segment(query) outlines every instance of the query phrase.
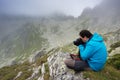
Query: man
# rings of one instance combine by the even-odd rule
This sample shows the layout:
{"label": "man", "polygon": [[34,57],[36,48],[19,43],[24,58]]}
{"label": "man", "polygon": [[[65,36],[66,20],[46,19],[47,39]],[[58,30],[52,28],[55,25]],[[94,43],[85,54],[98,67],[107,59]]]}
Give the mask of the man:
{"label": "man", "polygon": [[78,39],[83,41],[81,42],[79,41],[80,43],[81,44],[77,45],[79,49],[79,53],[80,53],[79,55],[81,59],[81,60],[72,59],[71,57],[71,59],[67,59],[64,61],[66,65],[70,68],[75,70],[76,71],[82,71],[87,69],[88,68],[89,68],[94,71],[100,71],[104,66],[106,62],[107,58],[107,52],[105,44],[102,37],[98,34],[96,33],[92,34],[90,31],[86,30],[82,30],[79,34],[80,38]]}

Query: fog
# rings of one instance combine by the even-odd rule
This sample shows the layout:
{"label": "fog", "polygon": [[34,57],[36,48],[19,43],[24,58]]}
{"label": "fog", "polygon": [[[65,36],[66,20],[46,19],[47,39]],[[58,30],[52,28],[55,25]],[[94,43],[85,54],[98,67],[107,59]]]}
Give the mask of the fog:
{"label": "fog", "polygon": [[83,9],[87,7],[94,8],[96,5],[101,4],[99,3],[103,1],[101,0],[0,0],[0,39],[5,35],[10,34],[8,33],[12,32],[26,21],[21,21],[21,20],[17,22],[16,21],[15,19],[10,19],[12,18],[11,16],[8,21],[8,18],[3,16],[4,15],[16,15],[33,16],[44,16],[55,13],[62,13],[68,15],[70,15],[76,17],[80,16],[81,12],[82,14]]}
{"label": "fog", "polygon": [[24,15],[29,15],[34,16],[45,15],[43,16],[57,12],[58,14],[58,12],[63,13],[67,15],[71,15],[75,17],[81,16],[80,15],[84,8],[88,7],[92,8],[99,4],[102,0],[0,0],[0,13],[3,14],[8,14],[17,15],[15,14]]}

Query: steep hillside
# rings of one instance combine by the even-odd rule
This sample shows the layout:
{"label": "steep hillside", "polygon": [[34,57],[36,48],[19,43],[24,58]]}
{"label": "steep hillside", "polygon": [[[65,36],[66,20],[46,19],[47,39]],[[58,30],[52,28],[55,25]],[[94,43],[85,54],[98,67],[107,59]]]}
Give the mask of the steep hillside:
{"label": "steep hillside", "polygon": [[116,55],[115,57],[109,58],[109,59],[103,70],[99,72],[89,71],[85,71],[80,73],[76,73],[72,70],[67,68],[63,62],[65,58],[69,57],[69,53],[75,53],[77,52],[77,48],[72,44],[70,44],[62,47],[54,48],[49,51],[44,55],[38,58],[35,62],[31,62],[31,63],[27,61],[23,63],[19,64],[16,64],[11,66],[7,66],[0,69],[0,80],[103,80],[101,79],[108,80],[119,80],[120,78],[119,73],[120,75],[119,67],[120,63],[119,60],[120,55]]}
{"label": "steep hillside", "polygon": [[[48,44],[49,45],[47,41],[48,40],[42,37],[42,32],[39,32],[38,28],[36,27],[35,26],[33,23],[25,23],[27,24],[23,25],[24,26],[18,29],[14,32],[8,35],[1,40],[0,53],[0,60],[1,58],[0,62],[1,66],[6,64],[11,64],[11,62],[14,62],[12,61],[16,62],[20,60],[22,61],[29,57],[32,54],[38,50],[40,50],[44,48],[47,48]],[[5,64],[3,64],[4,62]]]}
{"label": "steep hillside", "polygon": [[[46,51],[52,48],[71,42],[71,40],[75,34],[76,33],[72,33],[69,32],[74,32],[74,31],[71,26],[71,22],[72,24],[74,20],[74,18],[70,16],[66,16],[61,14],[55,14],[54,16],[40,17],[33,17],[15,16],[5,16],[1,17],[0,22],[0,24],[2,32],[0,33],[4,35],[0,35],[1,39],[0,37],[0,67],[4,66],[4,65],[16,63],[16,62],[21,61],[23,62],[26,58],[27,59],[32,56],[37,55],[36,52],[42,50]],[[9,32],[6,31],[9,30]],[[70,33],[71,34],[67,34],[68,33]],[[6,22],[7,24],[4,23]],[[5,28],[3,27],[6,26]],[[43,54],[42,52],[41,54]],[[69,37],[66,37],[67,36]],[[64,40],[64,43],[63,42]]]}

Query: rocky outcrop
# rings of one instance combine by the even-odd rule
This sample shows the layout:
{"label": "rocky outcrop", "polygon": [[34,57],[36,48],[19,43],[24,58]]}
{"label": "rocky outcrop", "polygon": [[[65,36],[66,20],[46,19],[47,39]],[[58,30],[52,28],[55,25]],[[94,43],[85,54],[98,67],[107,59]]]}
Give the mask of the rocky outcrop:
{"label": "rocky outcrop", "polygon": [[112,52],[108,55],[110,56],[117,55],[115,54],[120,54],[120,47],[116,48],[114,49],[116,50],[112,50]]}
{"label": "rocky outcrop", "polygon": [[82,73],[77,73],[77,74],[73,71],[75,70],[68,69],[64,63],[65,58],[69,57],[69,53],[58,52],[56,53],[55,54],[50,56],[49,58],[48,56],[48,61],[50,73],[50,80],[90,80],[88,79],[84,79],[83,73],[81,72]]}

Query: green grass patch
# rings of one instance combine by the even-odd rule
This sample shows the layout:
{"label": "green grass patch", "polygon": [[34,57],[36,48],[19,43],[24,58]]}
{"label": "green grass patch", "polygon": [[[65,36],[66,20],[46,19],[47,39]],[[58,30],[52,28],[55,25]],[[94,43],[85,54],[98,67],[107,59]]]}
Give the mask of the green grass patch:
{"label": "green grass patch", "polygon": [[49,80],[50,76],[49,73],[45,73],[44,76],[44,80]]}
{"label": "green grass patch", "polygon": [[45,72],[49,73],[49,67],[48,63],[45,63]]}
{"label": "green grass patch", "polygon": [[48,55],[46,54],[40,58],[37,59],[35,63],[37,64],[37,66],[41,65],[46,62],[47,62]]}
{"label": "green grass patch", "polygon": [[23,64],[18,64],[10,66],[4,67],[0,69],[0,80],[13,80],[21,70],[22,74],[21,75],[18,79],[15,80],[24,80],[28,78],[30,75],[31,77],[32,71],[33,70],[28,70],[32,68],[30,63],[26,61],[27,62],[21,63]]}
{"label": "green grass patch", "polygon": [[12,67],[7,66],[9,67],[4,67],[0,69],[0,80],[12,80],[17,74],[16,75],[17,71],[13,70],[17,67],[16,65]]}
{"label": "green grass patch", "polygon": [[120,54],[117,54],[113,56],[108,59],[108,64],[112,65],[113,67],[119,70],[120,70]]}
{"label": "green grass patch", "polygon": [[119,73],[120,75],[120,54],[117,54],[109,58],[106,64],[104,69],[103,70],[98,72],[90,71],[85,71],[84,74],[85,79],[86,78],[90,78],[92,80],[119,80],[120,78]]}
{"label": "green grass patch", "polygon": [[50,76],[49,71],[49,67],[48,63],[45,63],[45,71],[46,73],[44,75],[44,80],[49,80]]}
{"label": "green grass patch", "polygon": [[101,71],[97,72],[91,71],[85,71],[84,74],[85,79],[86,78],[90,78],[90,80],[119,80],[120,78],[119,73],[120,75],[120,71],[111,66],[112,65],[106,64],[105,68]]}

